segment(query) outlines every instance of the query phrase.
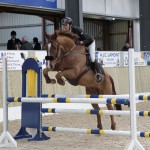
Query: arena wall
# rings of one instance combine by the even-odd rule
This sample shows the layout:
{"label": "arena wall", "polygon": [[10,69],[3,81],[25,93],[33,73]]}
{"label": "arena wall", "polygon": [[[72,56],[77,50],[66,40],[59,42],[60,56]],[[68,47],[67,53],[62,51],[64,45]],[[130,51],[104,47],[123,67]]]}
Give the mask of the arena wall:
{"label": "arena wall", "polygon": [[[105,68],[106,71],[113,77],[116,89],[117,94],[125,94],[129,92],[128,83],[128,67],[115,67],[111,68]],[[55,85],[50,85],[46,84],[44,78],[43,79],[42,85],[43,91],[43,93],[47,93],[54,94],[52,93],[69,94],[85,94],[85,88],[80,86],[71,86],[67,81],[65,86],[61,86],[57,84]],[[149,77],[150,71],[149,66],[144,66],[146,67],[136,67],[136,92],[149,92],[150,86],[150,82]],[[21,71],[8,71],[8,96],[17,96],[15,97],[21,96],[22,82],[22,78]],[[1,82],[0,91],[0,107],[2,107],[2,103],[1,105],[2,99],[2,72],[0,72],[0,84]],[[56,72],[54,72],[50,74],[51,77],[55,77]],[[8,106],[12,106],[17,105],[19,104],[12,104]]]}

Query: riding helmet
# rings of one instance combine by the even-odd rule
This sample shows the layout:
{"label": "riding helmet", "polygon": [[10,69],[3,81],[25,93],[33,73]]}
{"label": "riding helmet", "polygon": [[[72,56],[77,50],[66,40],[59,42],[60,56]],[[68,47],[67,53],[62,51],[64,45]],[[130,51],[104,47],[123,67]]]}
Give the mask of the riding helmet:
{"label": "riding helmet", "polygon": [[71,25],[73,24],[73,22],[72,18],[68,17],[66,17],[62,19],[61,22],[62,25],[68,24]]}

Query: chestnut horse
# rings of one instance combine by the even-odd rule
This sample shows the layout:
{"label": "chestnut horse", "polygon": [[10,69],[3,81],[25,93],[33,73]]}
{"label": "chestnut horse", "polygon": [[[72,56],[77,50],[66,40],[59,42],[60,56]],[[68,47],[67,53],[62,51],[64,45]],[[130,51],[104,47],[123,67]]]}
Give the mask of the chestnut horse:
{"label": "chestnut horse", "polygon": [[[50,50],[51,51],[47,51],[47,55],[48,53],[47,59],[49,59],[49,67],[45,68],[43,72],[44,76],[46,80],[46,83],[52,83],[52,84],[56,83],[56,79],[50,79],[48,75],[48,71],[59,71],[56,75],[57,82],[61,85],[65,85],[65,81],[63,77],[72,85],[76,86],[77,85],[85,86],[86,90],[86,94],[90,94],[109,95],[115,95],[116,93],[113,79],[112,78],[106,71],[103,78],[104,79],[100,82],[96,82],[96,75],[95,71],[88,66],[86,62],[86,53],[85,46],[83,45],[75,45],[75,40],[79,37],[76,35],[71,33],[61,32],[54,32],[56,33],[51,36],[52,35],[47,35],[49,41],[51,45]],[[116,129],[116,124],[114,120],[114,116],[110,114],[111,122],[111,129],[114,130]],[[97,115],[97,126],[99,129],[103,129],[101,121],[101,115]],[[93,108],[97,110],[101,110],[98,104],[92,104]],[[112,104],[106,104],[108,109],[109,110],[113,110],[113,108]],[[117,104],[115,109],[121,110],[121,105]]]}

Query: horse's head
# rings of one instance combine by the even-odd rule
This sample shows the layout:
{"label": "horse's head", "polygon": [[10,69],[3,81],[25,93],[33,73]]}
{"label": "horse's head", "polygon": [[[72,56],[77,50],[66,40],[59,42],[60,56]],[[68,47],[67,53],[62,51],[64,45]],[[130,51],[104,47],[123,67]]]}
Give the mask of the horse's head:
{"label": "horse's head", "polygon": [[46,59],[49,60],[47,66],[50,69],[48,70],[52,70],[55,68],[56,62],[57,64],[61,57],[61,56],[66,55],[68,53],[73,50],[76,45],[75,46],[75,42],[78,38],[78,36],[76,34],[64,32],[62,31],[57,31],[52,35],[46,34],[47,39],[48,37],[49,46],[47,48],[47,55]]}
{"label": "horse's head", "polygon": [[58,61],[59,57],[60,59],[61,53],[61,47],[62,49],[61,45],[57,42],[57,32],[53,33],[55,34],[49,35],[51,34],[46,34],[47,40],[48,38],[48,43],[46,47],[47,51],[47,55],[46,58],[47,62],[47,66],[49,69],[50,70],[54,70],[55,66]]}

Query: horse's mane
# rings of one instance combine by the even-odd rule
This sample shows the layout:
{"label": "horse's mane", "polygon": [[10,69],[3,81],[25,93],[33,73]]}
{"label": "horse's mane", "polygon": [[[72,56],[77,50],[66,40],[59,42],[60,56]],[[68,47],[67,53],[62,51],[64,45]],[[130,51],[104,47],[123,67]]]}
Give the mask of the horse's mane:
{"label": "horse's mane", "polygon": [[78,35],[70,32],[59,31],[57,34],[58,35],[65,36],[74,40],[76,40],[80,37]]}

